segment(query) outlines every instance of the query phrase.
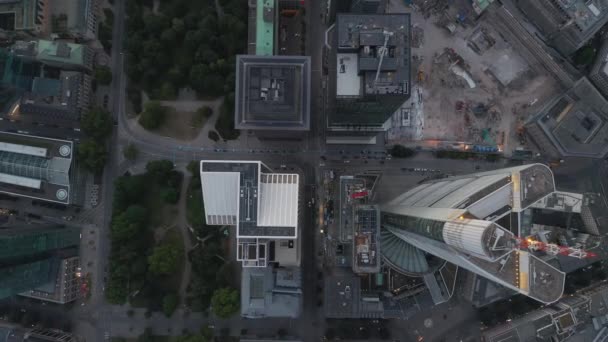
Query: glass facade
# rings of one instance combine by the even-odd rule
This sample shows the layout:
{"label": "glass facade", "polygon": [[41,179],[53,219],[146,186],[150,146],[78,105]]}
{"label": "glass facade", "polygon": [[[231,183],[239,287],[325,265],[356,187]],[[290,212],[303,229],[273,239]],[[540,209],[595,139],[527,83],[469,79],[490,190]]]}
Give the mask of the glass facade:
{"label": "glass facade", "polygon": [[445,222],[434,220],[395,214],[392,213],[382,212],[382,224],[409,231],[428,238],[445,243],[443,236],[443,229]]}
{"label": "glass facade", "polygon": [[66,228],[59,225],[42,225],[34,228],[27,227],[0,229],[0,299],[33,289],[47,283],[55,281],[60,263],[63,258],[74,255],[80,245],[80,229],[72,227]]}

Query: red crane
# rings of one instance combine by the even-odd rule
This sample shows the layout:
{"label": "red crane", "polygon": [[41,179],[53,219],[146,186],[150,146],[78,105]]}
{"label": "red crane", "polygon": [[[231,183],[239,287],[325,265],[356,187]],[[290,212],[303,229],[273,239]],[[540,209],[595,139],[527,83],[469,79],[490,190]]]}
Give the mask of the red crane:
{"label": "red crane", "polygon": [[555,244],[550,243],[546,243],[529,238],[523,239],[525,238],[516,237],[520,249],[527,249],[531,251],[543,251],[549,254],[556,255],[561,255],[583,259],[588,259],[597,257],[597,254],[578,248],[566,246],[562,246]]}

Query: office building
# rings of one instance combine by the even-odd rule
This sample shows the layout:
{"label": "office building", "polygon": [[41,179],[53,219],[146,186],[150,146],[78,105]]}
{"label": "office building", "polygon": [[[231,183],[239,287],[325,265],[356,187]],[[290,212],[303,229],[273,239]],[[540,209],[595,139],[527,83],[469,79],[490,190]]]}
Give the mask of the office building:
{"label": "office building", "polygon": [[41,39],[32,41],[16,41],[11,50],[14,56],[19,57],[25,60],[36,61],[45,65],[67,70],[84,71],[91,71],[93,67],[94,57],[94,51],[89,46],[57,40],[46,40]]}
{"label": "office building", "polygon": [[200,170],[206,225],[235,226],[236,244],[236,259],[242,264],[241,303],[241,312],[244,317],[254,318],[269,317],[295,317],[299,315],[301,303],[300,248],[300,186],[299,175],[294,173],[276,173],[260,161],[213,161],[203,160],[200,164]]}
{"label": "office building", "polygon": [[585,45],[608,21],[608,1],[602,0],[517,0],[516,4],[527,17],[529,21],[533,23],[545,37],[549,45],[556,49],[563,55],[567,57],[571,55],[577,50]]}
{"label": "office building", "polygon": [[0,2],[0,29],[7,31],[21,31],[33,34],[47,33],[49,30],[50,7],[49,0],[10,0]]}
{"label": "office building", "polygon": [[33,78],[31,90],[24,93],[21,98],[8,113],[9,119],[22,121],[35,122],[50,125],[58,125],[63,127],[74,124],[79,122],[82,114],[86,112],[90,106],[91,86],[92,80],[90,76],[84,73],[73,71],[61,71],[58,79],[37,77]]}
{"label": "office building", "polygon": [[0,325],[0,342],[41,342],[45,341],[50,342],[76,342],[83,340],[71,334],[57,329],[36,328],[22,327],[18,325],[6,322],[2,322]]}
{"label": "office building", "polygon": [[77,255],[80,242],[80,229],[72,227],[65,227],[57,225],[13,227],[0,229],[0,298],[5,298],[49,284],[55,284],[62,260]]}
{"label": "office building", "polygon": [[570,157],[604,158],[608,152],[608,101],[587,78],[583,77],[575,83],[573,87],[565,92],[547,101],[538,112],[526,125],[526,132],[544,156],[556,158],[561,156]]}
{"label": "office building", "polygon": [[80,259],[77,255],[59,260],[58,270],[55,278],[42,285],[19,294],[20,296],[27,297],[60,304],[65,304],[76,300],[83,295],[81,267],[80,266]]}
{"label": "office building", "polygon": [[294,135],[295,131],[308,131],[310,127],[310,56],[263,56],[237,55],[237,66],[235,102],[235,128],[240,129],[274,131],[279,134]]}
{"label": "office building", "polygon": [[[559,300],[563,292],[567,273],[585,266],[606,256],[600,236],[592,235],[593,227],[585,222],[590,214],[590,200],[582,195],[556,191],[552,173],[544,164],[528,165],[462,176],[434,180],[423,183],[391,201],[380,205],[383,240],[382,250],[385,260],[393,267],[404,272],[427,272],[433,268],[429,261],[431,256],[447,261],[511,290],[547,304]],[[575,220],[565,220],[572,213],[579,213],[578,228],[569,225]]]}
{"label": "office building", "polygon": [[[332,136],[375,135],[387,129],[388,119],[405,105],[410,96],[410,14],[352,14],[342,13],[337,15],[331,52],[328,52],[330,76],[328,86],[328,127]],[[331,136],[327,142],[333,142]]]}
{"label": "office building", "polygon": [[27,135],[0,132],[0,193],[68,205],[73,203],[72,192],[72,186],[73,181],[71,173],[74,149],[73,143],[69,141],[45,138]]}
{"label": "office building", "polygon": [[97,36],[99,4],[100,0],[80,0],[76,1],[51,1],[51,14],[54,20],[54,24],[53,33],[61,33],[70,37],[81,40],[94,40]]}
{"label": "office building", "polygon": [[264,139],[301,140],[310,128],[310,86],[311,82],[310,57],[304,55],[304,36],[302,2],[295,0],[249,0],[248,34],[248,55],[238,55],[236,63],[235,129],[248,130],[259,138]]}
{"label": "office building", "polygon": [[608,97],[608,39],[604,39],[602,43],[601,47],[597,53],[596,58],[592,67],[589,73],[589,79],[597,88],[601,92],[604,97]]}

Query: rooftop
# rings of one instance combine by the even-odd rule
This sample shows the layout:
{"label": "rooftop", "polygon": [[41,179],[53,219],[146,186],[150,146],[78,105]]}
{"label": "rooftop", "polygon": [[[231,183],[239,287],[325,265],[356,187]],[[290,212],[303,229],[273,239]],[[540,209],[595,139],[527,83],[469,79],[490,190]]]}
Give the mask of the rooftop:
{"label": "rooftop", "polygon": [[54,79],[38,77],[33,79],[31,91],[24,94],[20,102],[19,107],[15,112],[15,116],[21,114],[34,117],[36,122],[53,123],[64,120],[69,121],[79,121],[83,104],[82,104],[80,95],[87,91],[90,86],[90,78],[79,72],[69,71],[61,71],[59,79]]}
{"label": "rooftop", "polygon": [[272,260],[272,254],[276,253],[276,260],[281,262],[279,256],[284,256],[287,263],[294,264],[300,259],[292,241],[289,250],[283,250],[281,244],[276,248],[266,244],[273,239],[298,239],[299,201],[299,175],[274,173],[262,163],[258,161],[220,161],[201,161],[200,170],[206,222],[210,225],[235,225],[239,247],[237,251],[237,259],[246,262],[254,262],[255,266],[266,266],[266,260]]}
{"label": "rooftop", "polygon": [[263,56],[271,56],[274,54],[275,28],[275,19],[277,15],[275,8],[275,0],[257,0],[256,9],[256,55]]}
{"label": "rooftop", "polygon": [[380,261],[380,218],[378,206],[365,205],[361,205],[355,208],[354,219],[354,228],[353,269],[355,273],[379,273],[381,264]]}
{"label": "rooftop", "polygon": [[553,144],[562,156],[573,156],[597,158],[604,158],[608,153],[608,102],[590,82],[587,78],[583,77],[575,83],[574,87],[563,94],[547,102],[541,110],[533,124],[539,125],[545,135]]}
{"label": "rooftop", "polygon": [[36,28],[37,24],[37,18],[42,9],[37,6],[38,2],[34,0],[13,0],[11,1],[0,1],[0,28],[7,31],[22,30],[32,30]]}
{"label": "rooftop", "polygon": [[310,56],[263,56],[237,55],[236,91],[235,98],[235,128],[240,129],[283,130],[308,130],[310,126]]}
{"label": "rooftop", "polygon": [[88,47],[84,45],[55,40],[55,41],[41,39],[34,41],[18,41],[13,45],[12,50],[15,55],[35,59],[43,63],[53,64],[57,63],[62,65],[86,68],[90,68],[90,64],[92,60],[91,52]]}
{"label": "rooftop", "polygon": [[241,286],[241,316],[251,318],[274,317],[288,317],[297,318],[300,314],[302,302],[301,277],[300,270],[296,268],[274,268],[270,267],[260,268],[251,268],[243,267]]}
{"label": "rooftop", "polygon": [[336,78],[330,80],[330,88],[335,91],[337,98],[330,101],[330,113],[329,122],[330,126],[339,126],[343,125],[368,127],[379,127],[410,97],[410,14],[357,14],[339,13],[336,20],[335,48],[336,58]]}
{"label": "rooftop", "polygon": [[21,196],[35,198],[65,204],[70,204],[70,171],[73,155],[73,142],[26,135],[0,132],[0,192]]}

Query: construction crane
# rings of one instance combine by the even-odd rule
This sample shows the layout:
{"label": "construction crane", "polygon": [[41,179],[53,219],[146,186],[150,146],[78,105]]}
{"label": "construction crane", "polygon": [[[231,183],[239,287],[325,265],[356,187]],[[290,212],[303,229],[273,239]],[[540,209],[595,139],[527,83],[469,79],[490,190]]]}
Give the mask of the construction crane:
{"label": "construction crane", "polygon": [[576,258],[581,259],[588,259],[593,258],[598,256],[595,253],[586,251],[580,248],[571,247],[567,246],[561,246],[556,244],[550,243],[546,243],[529,238],[524,239],[522,238],[517,238],[519,248],[523,249],[527,249],[531,251],[542,251],[552,255],[562,255]]}
{"label": "construction crane", "polygon": [[377,83],[381,69],[384,57],[387,54],[388,50],[387,48],[388,42],[390,38],[395,33],[388,31],[384,30],[383,32],[384,36],[384,42],[383,46],[379,48],[379,52],[380,58],[378,65],[373,87],[374,92],[375,92],[377,87]]}
{"label": "construction crane", "polygon": [[362,189],[354,192],[350,195],[352,199],[356,199],[363,198],[367,196],[368,196],[368,191],[364,189]]}

